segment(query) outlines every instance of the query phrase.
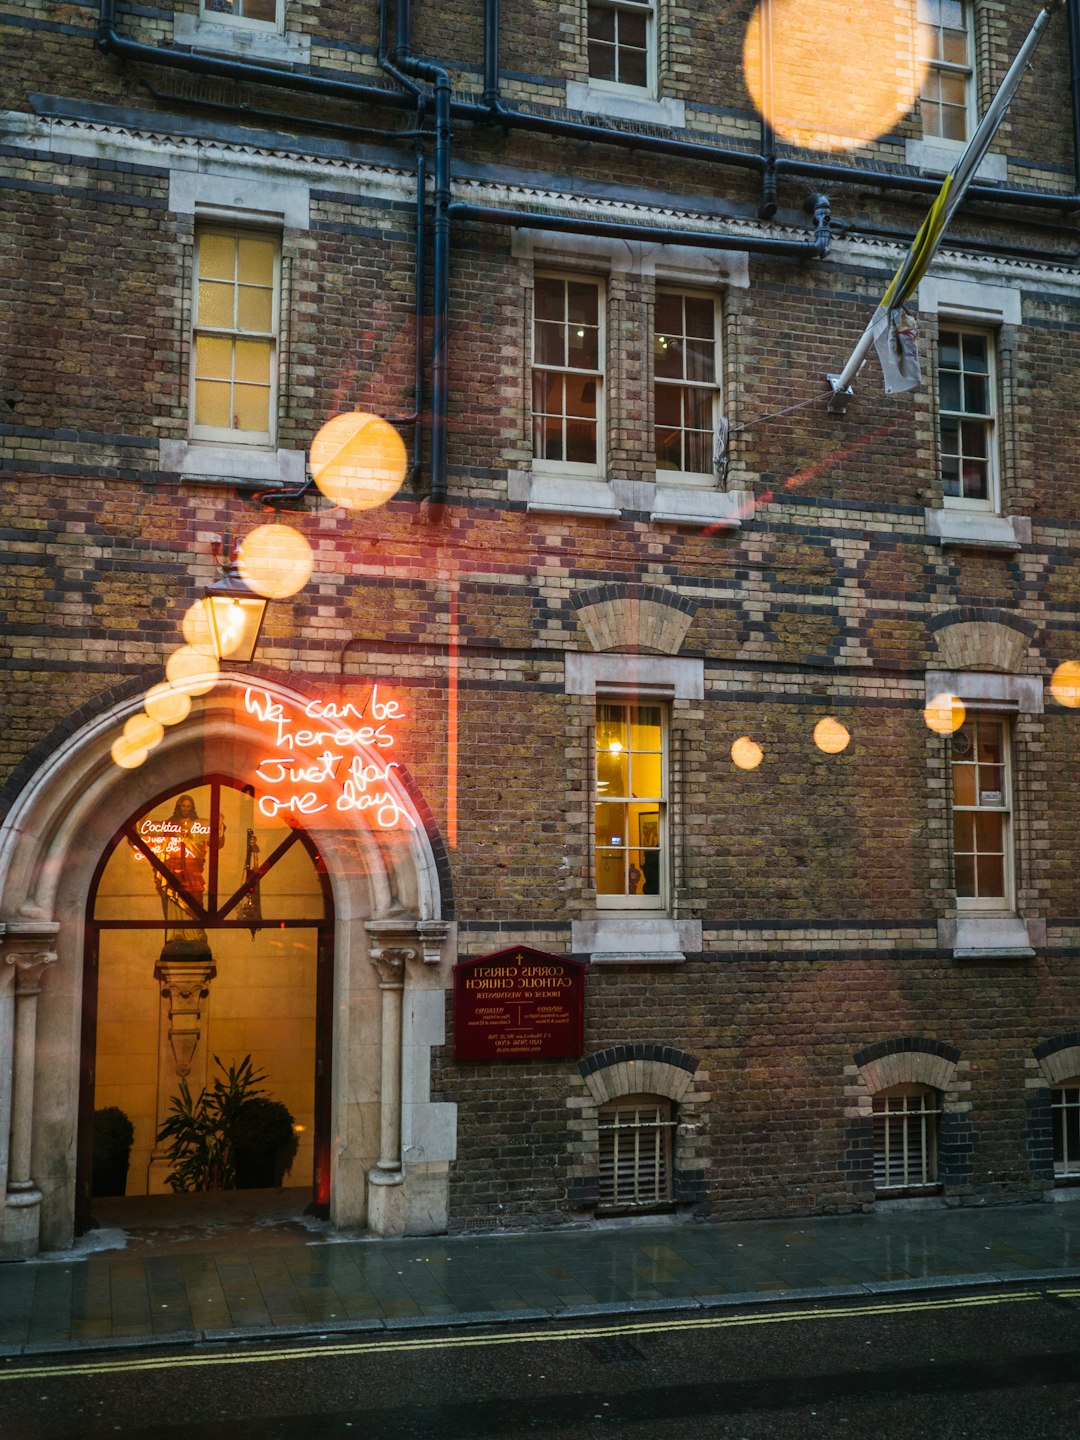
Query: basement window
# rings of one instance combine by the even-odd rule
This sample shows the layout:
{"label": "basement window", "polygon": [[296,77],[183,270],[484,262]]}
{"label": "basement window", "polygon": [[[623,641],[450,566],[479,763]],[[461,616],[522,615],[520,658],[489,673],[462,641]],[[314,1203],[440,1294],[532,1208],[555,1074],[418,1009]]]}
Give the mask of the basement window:
{"label": "basement window", "polygon": [[1059,1185],[1080,1185],[1080,1077],[1074,1077],[1051,1090],[1051,1104],[1053,1139],[1053,1162],[1055,1183]]}
{"label": "basement window", "polygon": [[874,1147],[874,1182],[876,1194],[884,1199],[938,1192],[938,1127],[941,1110],[939,1092],[928,1087],[911,1084],[893,1086],[873,1097]]}
{"label": "basement window", "polygon": [[598,1113],[599,1135],[599,1170],[598,1209],[608,1212],[655,1210],[672,1204],[672,1136],[675,1124],[670,1100],[650,1095],[632,1095],[601,1107]]}

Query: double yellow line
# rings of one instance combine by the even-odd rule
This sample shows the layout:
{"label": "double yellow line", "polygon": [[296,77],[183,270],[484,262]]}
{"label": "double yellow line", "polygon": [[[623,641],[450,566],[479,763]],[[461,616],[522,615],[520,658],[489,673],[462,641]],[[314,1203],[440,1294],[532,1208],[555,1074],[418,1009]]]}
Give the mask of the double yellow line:
{"label": "double yellow line", "polygon": [[[257,1351],[233,1350],[211,1355],[192,1354],[85,1361],[69,1361],[51,1365],[26,1365],[24,1356],[17,1368],[0,1364],[0,1380],[39,1380],[50,1377],[108,1375],[188,1368],[282,1363],[321,1357],[332,1359],[368,1355],[578,1341],[731,1329],[826,1320],[944,1311],[1033,1302],[1044,1298],[1044,1291],[1019,1291],[1006,1294],[915,1299],[793,1310],[769,1310],[756,1314],[717,1315],[560,1328],[556,1319],[545,1328],[481,1334],[473,1332],[424,1337],[393,1336],[376,1339],[298,1345]],[[1080,1298],[1080,1289],[1045,1291],[1061,1298]],[[160,1343],[167,1346],[169,1337],[163,1336]],[[274,1337],[258,1336],[259,1343]]]}

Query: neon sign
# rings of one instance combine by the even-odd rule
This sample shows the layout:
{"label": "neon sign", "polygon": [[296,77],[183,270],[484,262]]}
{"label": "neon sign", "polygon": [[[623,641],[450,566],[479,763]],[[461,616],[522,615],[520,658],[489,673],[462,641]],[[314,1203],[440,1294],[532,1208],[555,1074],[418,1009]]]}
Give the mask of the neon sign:
{"label": "neon sign", "polygon": [[[178,855],[193,842],[188,837],[196,837],[196,844],[200,839],[205,845],[209,842],[210,825],[196,820],[183,821],[176,819],[154,820],[148,819],[141,822],[137,828],[140,837],[149,849],[159,860],[166,862],[168,857]],[[132,845],[132,858],[137,862],[144,862],[148,859],[144,852]]]}
{"label": "neon sign", "polygon": [[264,690],[248,686],[244,700],[245,711],[268,730],[275,753],[260,758],[254,773],[264,790],[255,803],[263,816],[272,819],[283,813],[307,817],[331,810],[338,813],[365,812],[378,828],[393,829],[403,822],[415,824],[394,793],[393,773],[399,768],[394,760],[371,757],[371,751],[389,752],[395,745],[394,724],[406,718],[395,698],[381,699],[376,683],[362,706],[314,699],[301,708],[291,709]]}

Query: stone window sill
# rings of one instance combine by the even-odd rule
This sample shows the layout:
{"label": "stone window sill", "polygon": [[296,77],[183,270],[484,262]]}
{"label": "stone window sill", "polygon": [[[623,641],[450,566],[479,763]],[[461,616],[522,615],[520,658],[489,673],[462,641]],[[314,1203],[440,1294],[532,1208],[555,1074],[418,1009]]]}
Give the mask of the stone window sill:
{"label": "stone window sill", "polygon": [[303,482],[306,474],[306,453],[301,450],[274,449],[270,447],[220,444],[185,440],[161,440],[159,448],[159,466],[162,471],[179,474],[181,478],[235,485],[299,487]]}
{"label": "stone window sill", "polygon": [[943,508],[925,510],[925,525],[928,538],[935,539],[943,547],[1015,551],[1032,542],[1032,525],[1029,517],[995,515],[987,512],[956,510]]}
{"label": "stone window sill", "polygon": [[[951,171],[966,147],[961,141],[952,144],[929,140],[907,140],[905,147],[905,163],[925,172],[943,175]],[[989,182],[1005,182],[1008,178],[1008,161],[1004,154],[988,153],[977,168],[976,179]]]}
{"label": "stone window sill", "polygon": [[612,913],[597,915],[594,919],[572,922],[572,951],[576,954],[588,953],[592,964],[659,966],[684,964],[687,954],[701,951],[701,922],[696,920],[675,920],[667,917]]}
{"label": "stone window sill", "polygon": [[566,88],[566,105],[568,109],[590,115],[611,117],[681,128],[685,128],[685,106],[683,101],[669,98],[657,99],[629,90],[608,89],[578,81],[569,81]]}
{"label": "stone window sill", "polygon": [[951,949],[954,959],[1031,959],[1036,956],[1036,946],[1046,946],[1046,922],[1039,920],[1025,920],[1015,916],[959,916],[938,922],[939,945],[944,949]]}
{"label": "stone window sill", "polygon": [[196,50],[227,55],[240,59],[246,58],[282,65],[307,65],[310,61],[310,37],[305,34],[293,33],[283,34],[259,27],[213,22],[191,13],[176,13],[174,17],[174,45]]}
{"label": "stone window sill", "polygon": [[510,471],[508,475],[508,495],[512,501],[525,504],[529,512],[587,516],[616,519],[626,511],[647,513],[652,523],[714,529],[737,530],[753,512],[753,494],[746,490],[721,491],[705,486],[665,486],[650,482],[619,480],[607,481],[576,476],[563,476],[534,471]]}

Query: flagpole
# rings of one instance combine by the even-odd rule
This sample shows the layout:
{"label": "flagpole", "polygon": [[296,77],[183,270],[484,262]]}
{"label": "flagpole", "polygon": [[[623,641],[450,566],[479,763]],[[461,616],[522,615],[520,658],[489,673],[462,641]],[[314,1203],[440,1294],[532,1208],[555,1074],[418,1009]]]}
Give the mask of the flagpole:
{"label": "flagpole", "polygon": [[1050,0],[1040,12],[970,141],[945,180],[932,208],[842,371],[828,377],[833,393],[833,401],[846,393],[874,343],[874,334],[880,323],[881,313],[901,304],[913,293],[929,266],[944,234],[992,141],[1054,10],[1060,5],[1061,0]]}

